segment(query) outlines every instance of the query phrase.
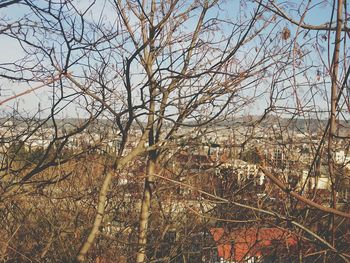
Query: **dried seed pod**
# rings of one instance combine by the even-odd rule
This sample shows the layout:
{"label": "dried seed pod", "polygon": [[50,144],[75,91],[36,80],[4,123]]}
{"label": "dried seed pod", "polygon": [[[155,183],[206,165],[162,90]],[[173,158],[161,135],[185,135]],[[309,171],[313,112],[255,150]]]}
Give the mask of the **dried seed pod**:
{"label": "dried seed pod", "polygon": [[289,28],[285,27],[284,28],[282,32],[282,39],[284,40],[288,40],[290,37],[290,32]]}

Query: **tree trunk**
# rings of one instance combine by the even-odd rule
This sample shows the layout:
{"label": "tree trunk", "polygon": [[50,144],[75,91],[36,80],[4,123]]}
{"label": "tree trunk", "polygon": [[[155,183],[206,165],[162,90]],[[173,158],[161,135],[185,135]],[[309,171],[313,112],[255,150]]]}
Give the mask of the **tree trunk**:
{"label": "tree trunk", "polygon": [[[337,19],[337,27],[336,31],[334,52],[332,62],[331,74],[332,80],[331,90],[330,127],[328,141],[328,159],[329,173],[331,181],[331,207],[336,210],[336,195],[337,191],[336,186],[336,179],[334,163],[334,152],[333,141],[336,131],[336,112],[338,91],[337,87],[339,66],[339,56],[341,36],[342,24],[342,12],[343,2],[342,0],[338,0]],[[335,218],[335,214],[331,215],[331,244],[335,247],[335,233],[336,229]]]}
{"label": "tree trunk", "polygon": [[141,210],[139,222],[139,230],[138,245],[138,249],[136,258],[136,262],[139,263],[146,262],[146,251],[147,237],[147,233],[151,203],[153,189],[154,187],[154,177],[153,175],[155,171],[155,160],[150,159],[147,165],[147,176],[145,180],[144,190],[142,202],[141,206]]}

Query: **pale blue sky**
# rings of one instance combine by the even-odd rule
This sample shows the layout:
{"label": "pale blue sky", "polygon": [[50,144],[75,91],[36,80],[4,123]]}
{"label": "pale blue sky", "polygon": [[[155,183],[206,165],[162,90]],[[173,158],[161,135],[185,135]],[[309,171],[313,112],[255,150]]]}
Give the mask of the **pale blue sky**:
{"label": "pale blue sky", "polygon": [[[51,95],[50,88],[43,88],[31,94],[21,97],[18,101],[19,108],[22,108],[33,113],[37,110],[37,107],[40,102],[42,108],[49,108],[51,104],[50,99]],[[227,0],[222,6],[221,4],[222,10],[218,9],[210,11],[207,16],[216,16],[216,14],[223,18],[232,16],[245,18],[243,16],[243,10],[251,9],[252,6],[244,1]],[[15,61],[21,58],[23,54],[17,42],[3,35],[0,35],[0,44],[1,50],[6,51],[0,53],[0,63],[6,63]],[[313,1],[312,5],[315,5],[314,9],[305,19],[305,23],[316,24],[320,24],[329,21],[331,10],[330,4],[325,1]],[[10,83],[4,80],[0,80],[1,98],[5,98],[14,94],[16,94],[28,88],[30,84],[24,84]],[[23,17],[23,15],[31,15],[28,11],[28,9],[21,5],[14,5],[0,10],[0,17],[8,17],[12,19]],[[288,11],[285,4],[285,10],[291,14],[297,19],[299,13],[295,10],[299,8],[301,1],[288,1]],[[15,106],[15,101],[13,101],[0,106],[5,112]],[[114,13],[113,9],[108,8],[104,10],[105,14],[110,19],[114,17]],[[77,5],[82,7],[87,6],[90,1],[84,0],[76,1]],[[295,26],[291,26],[289,22],[282,22],[280,26],[287,26],[292,29],[292,38],[295,31]],[[72,105],[67,112],[62,114],[71,114],[75,115],[78,111]],[[97,16],[103,7],[102,5],[96,5],[97,11],[92,12],[92,16]],[[256,105],[257,109],[259,108],[259,111],[263,110],[265,104],[261,103]],[[297,81],[303,81],[300,77]],[[33,88],[38,84],[33,84]],[[326,59],[327,52],[324,55]],[[301,34],[298,38],[302,38]]]}

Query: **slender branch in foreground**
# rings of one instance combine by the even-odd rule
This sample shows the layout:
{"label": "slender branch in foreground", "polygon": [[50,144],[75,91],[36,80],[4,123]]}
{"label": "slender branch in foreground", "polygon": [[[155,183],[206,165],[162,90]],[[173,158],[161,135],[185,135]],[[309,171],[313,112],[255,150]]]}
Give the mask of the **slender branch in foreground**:
{"label": "slender branch in foreground", "polygon": [[[299,21],[296,20],[291,17],[278,6],[274,3],[271,1],[268,2],[274,7],[267,6],[269,5],[258,2],[266,8],[275,14],[285,19],[291,23],[304,29],[310,30],[325,31],[336,31],[337,29],[337,25],[331,25],[327,23],[318,25],[315,25],[303,23],[300,24]],[[340,31],[346,32],[350,32],[350,28],[346,26],[340,29],[342,30]]]}
{"label": "slender branch in foreground", "polygon": [[106,175],[99,193],[97,211],[94,221],[93,225],[86,240],[82,245],[76,258],[77,262],[84,262],[87,253],[91,247],[95,239],[98,234],[100,225],[101,225],[105,211],[108,190],[111,182],[116,170],[120,170],[130,161],[137,155],[145,150],[140,142],[139,145],[128,155],[124,157],[118,161],[115,169],[106,173]]}
{"label": "slender branch in foreground", "polygon": [[162,179],[167,181],[198,192],[207,196],[215,199],[224,203],[229,203],[243,208],[248,209],[265,214],[276,217],[281,220],[286,221],[291,224],[301,229],[313,237],[332,251],[340,256],[345,262],[349,262],[350,255],[345,254],[340,252],[333,246],[324,239],[306,227],[295,221],[287,217],[274,212],[269,211],[251,206],[242,204],[234,201],[231,201],[225,198],[220,197],[202,190],[197,187],[189,185],[185,183],[162,176],[158,174],[154,174],[155,177]]}
{"label": "slender branch in foreground", "polygon": [[[57,75],[53,77],[53,78],[39,86],[25,90],[25,91],[18,94],[16,94],[12,96],[1,101],[0,102],[0,106],[5,103],[12,100],[27,94],[29,94],[37,90],[55,82],[60,79],[61,79],[62,75],[65,75],[61,73]],[[66,75],[67,77],[68,75],[68,74]]]}
{"label": "slender branch in foreground", "polygon": [[327,213],[328,213],[340,216],[346,218],[350,219],[350,214],[345,212],[340,211],[336,209],[330,207],[326,207],[319,204],[305,197],[300,195],[294,191],[291,190],[285,185],[277,178],[263,166],[260,166],[259,169],[276,185],[282,190],[286,193],[311,207],[318,209]]}
{"label": "slender branch in foreground", "polygon": [[99,233],[99,228],[102,222],[105,211],[107,196],[112,179],[116,172],[122,169],[134,158],[141,153],[149,151],[155,149],[163,143],[156,144],[150,147],[144,148],[144,141],[147,136],[147,133],[144,133],[137,146],[127,155],[116,161],[116,164],[113,170],[107,171],[99,193],[98,202],[97,212],[95,216],[94,222],[92,227],[87,238],[81,247],[76,258],[77,262],[84,262],[87,253],[93,244],[95,239]]}

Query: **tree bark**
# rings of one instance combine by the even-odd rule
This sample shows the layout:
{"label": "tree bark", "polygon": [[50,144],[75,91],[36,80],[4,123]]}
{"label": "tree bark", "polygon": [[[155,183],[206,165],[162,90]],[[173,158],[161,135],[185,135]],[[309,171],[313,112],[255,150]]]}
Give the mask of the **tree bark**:
{"label": "tree bark", "polygon": [[120,159],[116,166],[115,170],[107,172],[106,176],[103,182],[99,195],[98,202],[97,211],[92,228],[89,233],[88,237],[82,245],[77,256],[76,261],[79,262],[84,262],[87,253],[91,247],[94,241],[98,234],[100,225],[101,225],[103,218],[107,199],[107,195],[110,184],[116,169],[121,169],[129,162],[134,158],[141,153],[145,151],[145,148],[143,147],[144,135],[134,150],[124,157]]}
{"label": "tree bark", "polygon": [[[331,181],[331,208],[336,209],[337,200],[336,199],[337,189],[336,189],[335,166],[333,141],[336,130],[336,112],[338,91],[337,84],[338,80],[339,62],[340,43],[341,39],[342,21],[342,14],[343,0],[338,0],[337,19],[337,27],[336,31],[334,51],[333,55],[331,73],[332,80],[331,85],[331,98],[330,127],[328,139],[328,159],[329,173]],[[331,216],[331,243],[334,247],[335,243],[335,230],[336,232],[335,216],[333,213]]]}
{"label": "tree bark", "polygon": [[145,180],[144,190],[142,202],[141,206],[141,210],[139,222],[139,230],[138,245],[139,245],[136,258],[136,262],[139,263],[146,262],[146,252],[147,236],[147,232],[150,212],[152,196],[152,194],[154,187],[154,177],[153,175],[155,171],[155,164],[154,160],[150,159],[147,165],[147,176]]}

